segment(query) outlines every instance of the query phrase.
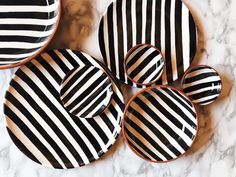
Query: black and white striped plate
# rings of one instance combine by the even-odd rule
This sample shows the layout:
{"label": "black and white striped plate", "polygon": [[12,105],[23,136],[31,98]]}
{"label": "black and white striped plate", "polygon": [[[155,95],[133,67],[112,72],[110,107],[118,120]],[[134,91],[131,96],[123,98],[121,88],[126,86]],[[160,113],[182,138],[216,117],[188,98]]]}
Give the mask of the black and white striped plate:
{"label": "black and white striped plate", "polygon": [[184,93],[192,99],[192,102],[201,105],[207,105],[215,101],[219,96],[221,92],[222,88],[222,84],[221,79],[219,75],[216,70],[208,66],[203,65],[199,65],[188,69],[182,79],[182,88]]}
{"label": "black and white striped plate", "polygon": [[[123,97],[117,82],[106,67],[99,62],[88,55],[77,51],[67,50],[56,50],[45,53],[20,68],[15,74],[6,93],[5,99],[4,110],[8,131],[13,141],[23,153],[33,160],[43,165],[55,168],[72,168],[88,164],[102,156],[115,142],[121,130],[121,120],[123,113]],[[111,81],[113,89],[112,99],[110,105],[98,116],[92,119],[79,118],[67,112],[60,98],[61,83],[66,74],[75,68],[84,66],[93,66],[102,70],[108,75]]]}
{"label": "black and white striped plate", "polygon": [[139,44],[151,44],[157,47],[162,53],[165,59],[165,63],[166,63],[162,77],[163,78],[156,83],[165,85],[171,83],[181,77],[190,65],[196,52],[197,38],[197,30],[192,16],[189,10],[181,0],[118,0],[111,4],[101,21],[99,31],[99,41],[101,52],[105,61],[105,63],[115,76],[125,83],[134,86],[138,86],[128,79],[125,73],[124,64],[124,58],[129,50]]}
{"label": "black and white striped plate", "polygon": [[176,159],[184,154],[192,145],[197,133],[198,122],[195,108],[189,99],[183,94],[177,90],[171,87],[161,86],[151,87],[140,92],[131,99],[125,109],[123,123],[123,133],[126,141],[129,146],[139,157],[152,162],[165,162]]}
{"label": "black and white striped plate", "polygon": [[26,0],[1,0],[0,3],[0,69],[15,67],[24,63],[35,57],[38,54],[46,47],[55,32],[59,22],[60,12],[60,0],[40,0],[34,1]]}

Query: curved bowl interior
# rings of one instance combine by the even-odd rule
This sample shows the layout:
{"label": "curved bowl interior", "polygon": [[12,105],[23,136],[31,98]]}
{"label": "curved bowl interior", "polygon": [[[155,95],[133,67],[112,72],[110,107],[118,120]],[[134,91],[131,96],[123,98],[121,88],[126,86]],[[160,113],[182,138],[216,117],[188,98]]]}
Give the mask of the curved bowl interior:
{"label": "curved bowl interior", "polygon": [[146,160],[153,162],[167,162],[178,158],[184,154],[192,145],[197,133],[197,115],[193,104],[180,92],[174,88],[161,86],[162,87],[153,87],[142,91],[132,98],[125,109],[123,127],[123,131],[125,139],[129,146],[137,155]]}
{"label": "curved bowl interior", "polygon": [[11,0],[9,1],[1,1],[0,4],[0,69],[9,68],[22,64],[28,61],[37,55],[47,46],[56,30],[60,16],[60,0],[49,0],[27,1],[15,1]]}

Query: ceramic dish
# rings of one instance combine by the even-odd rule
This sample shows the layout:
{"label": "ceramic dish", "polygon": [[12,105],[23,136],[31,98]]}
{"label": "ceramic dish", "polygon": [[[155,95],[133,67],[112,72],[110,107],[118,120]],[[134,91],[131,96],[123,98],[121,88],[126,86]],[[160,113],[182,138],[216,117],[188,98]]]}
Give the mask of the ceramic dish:
{"label": "ceramic dish", "polygon": [[173,0],[169,1],[165,0],[120,0],[112,3],[103,17],[100,24],[99,31],[99,39],[100,49],[106,65],[113,73],[118,78],[125,83],[134,86],[139,87],[131,81],[130,81],[125,73],[124,64],[124,58],[129,50],[139,44],[150,44],[155,46],[160,50],[164,57],[166,63],[162,77],[162,79],[156,83],[165,85],[171,83],[181,77],[187,69],[195,56],[197,43],[197,30],[192,16],[189,10],[181,0]]}
{"label": "ceramic dish", "polygon": [[17,0],[4,0],[0,2],[0,69],[15,67],[25,63],[29,61],[44,50],[52,38],[58,26],[61,12],[60,4],[60,0],[43,0],[31,1]]}
{"label": "ceramic dish", "polygon": [[98,68],[93,66],[85,65],[86,66],[81,66],[74,69],[70,71],[62,81],[60,94],[62,102],[67,111],[74,115],[78,117],[85,118],[93,118],[100,115],[107,108],[111,101],[113,93],[112,84],[109,77],[106,72]]}
{"label": "ceramic dish", "polygon": [[133,82],[140,85],[149,85],[155,83],[161,76],[163,72],[164,64],[164,60],[162,55],[160,51],[154,46],[146,44],[142,45],[138,45],[133,48],[131,48],[129,52],[127,54],[125,60],[125,70],[128,78]]}
{"label": "ceramic dish", "polygon": [[181,157],[192,145],[197,134],[198,121],[196,111],[190,100],[181,92],[171,87],[163,86],[158,86],[145,89],[138,93],[130,100],[125,109],[123,123],[123,132],[125,140],[133,152],[143,159],[153,162],[167,162]]}
{"label": "ceramic dish", "polygon": [[[67,50],[55,50],[43,54],[20,68],[15,74],[8,89],[5,97],[4,112],[8,131],[13,141],[20,150],[32,160],[45,166],[56,168],[72,168],[86,165],[102,156],[115,142],[121,130],[121,119],[123,115],[123,97],[117,82],[108,70],[99,62],[88,55],[77,51]],[[60,94],[61,84],[66,75],[75,68],[85,66],[93,66],[100,69],[108,75],[112,83],[113,91],[112,99],[110,104],[99,116],[89,119],[79,118],[67,112],[61,101]]]}
{"label": "ceramic dish", "polygon": [[207,105],[215,101],[219,96],[221,92],[222,86],[221,78],[220,77],[216,70],[208,66],[203,65],[199,65],[191,68],[188,70],[186,72],[182,79],[182,88],[186,95],[190,97],[192,100],[192,102],[201,105]]}

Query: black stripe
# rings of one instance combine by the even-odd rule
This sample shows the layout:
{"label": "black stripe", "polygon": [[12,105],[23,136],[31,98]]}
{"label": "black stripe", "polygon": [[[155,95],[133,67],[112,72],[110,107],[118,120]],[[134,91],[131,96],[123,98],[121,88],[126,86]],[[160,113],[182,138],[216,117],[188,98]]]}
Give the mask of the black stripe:
{"label": "black stripe", "polygon": [[6,1],[2,1],[1,0],[0,5],[19,5],[34,6],[47,6],[55,3],[59,1],[57,0],[40,0],[36,1],[26,0],[18,1],[12,0],[8,0]]}
{"label": "black stripe", "polygon": [[214,76],[219,76],[214,72],[210,72],[212,73],[202,73],[192,76],[194,77],[189,78],[187,74],[186,78],[184,80],[184,84],[188,84],[193,82],[198,81],[202,79],[208,78]]}
{"label": "black stripe", "polygon": [[[69,54],[67,50],[59,49],[58,51],[63,55],[72,66],[77,67],[79,66],[78,62]],[[74,51],[70,51],[76,54],[78,52]]]}
{"label": "black stripe", "polygon": [[147,156],[140,150],[132,143],[130,142],[132,141],[127,140],[129,145],[141,156],[146,159],[152,160]]}
{"label": "black stripe", "polygon": [[184,61],[183,54],[183,43],[182,39],[184,34],[182,34],[182,1],[177,0],[176,2],[175,0],[175,42],[176,54],[176,58],[180,58],[178,59],[177,59],[178,77],[181,77],[184,72],[184,66],[183,59]]}
{"label": "black stripe", "polygon": [[168,83],[172,83],[173,81],[172,72],[173,74],[172,70],[171,55],[171,36],[170,17],[171,5],[171,1],[167,1],[169,0],[165,1],[165,56],[166,64],[166,68],[168,68],[167,75],[167,79]]}
{"label": "black stripe", "polygon": [[45,32],[51,30],[55,27],[55,24],[49,25],[48,26],[44,25],[40,25],[34,24],[35,25],[25,24],[16,24],[18,25],[12,24],[0,24],[0,29],[3,30],[11,30],[15,31],[17,30],[32,31],[38,31]]}
{"label": "black stripe", "polygon": [[188,87],[183,89],[185,93],[187,93],[191,92],[195,90],[204,89],[202,88],[212,87],[212,85],[216,86],[217,85],[221,85],[221,81],[219,80],[220,81],[216,81],[204,83]]}
{"label": "black stripe", "polygon": [[101,53],[103,57],[103,60],[106,66],[108,66],[108,61],[107,61],[108,59],[106,54],[106,50],[104,38],[104,23],[105,23],[103,18],[102,17],[99,27],[99,44]]}
{"label": "black stripe", "polygon": [[[124,42],[123,38],[124,38],[123,34],[123,30],[122,15],[122,4],[125,2],[123,1],[119,1],[115,2],[117,3],[116,9],[117,13],[117,25],[118,39],[117,44],[118,42],[118,53],[119,65],[120,79],[123,80],[125,79],[125,75],[124,77],[125,71],[124,72],[123,62],[125,61],[121,60],[124,58]],[[114,42],[116,42],[115,40]]]}
{"label": "black stripe", "polygon": [[214,89],[212,90],[213,89],[205,91],[195,94],[191,95],[191,97],[194,101],[195,100],[206,97],[214,95],[219,95],[221,91],[221,89]]}
{"label": "black stripe", "polygon": [[110,15],[107,15],[108,20],[107,22],[108,28],[108,32],[109,46],[109,50],[110,64],[111,64],[110,68],[115,75],[116,75],[116,68],[115,64],[116,65],[114,60],[112,59],[115,59],[114,38],[113,30],[114,32],[113,23],[113,9],[114,7],[112,3],[111,5],[108,9],[108,14]]}
{"label": "black stripe", "polygon": [[189,11],[189,27],[190,31],[189,29],[190,43],[190,62],[192,62],[196,53],[197,47],[197,32],[195,23],[193,17]]}
{"label": "black stripe", "polygon": [[[47,40],[48,38],[48,36],[44,37],[31,37],[27,36],[27,34],[24,36],[14,36],[16,35],[8,36],[0,36],[0,41],[3,42],[22,42],[31,43],[33,44],[43,42]],[[28,52],[28,49],[24,49],[27,50]],[[11,51],[10,53],[12,53]],[[13,49],[14,51],[14,48]]]}
{"label": "black stripe", "polygon": [[6,19],[11,18],[22,20],[27,19],[51,19],[57,16],[58,12],[57,11],[53,11],[51,12],[0,12],[0,18]]}
{"label": "black stripe", "polygon": [[146,16],[146,26],[145,37],[146,35],[145,41],[146,43],[151,44],[151,40],[152,34],[151,35],[152,23],[152,17],[153,19],[152,14],[152,7],[154,3],[154,2],[149,0],[147,1]]}

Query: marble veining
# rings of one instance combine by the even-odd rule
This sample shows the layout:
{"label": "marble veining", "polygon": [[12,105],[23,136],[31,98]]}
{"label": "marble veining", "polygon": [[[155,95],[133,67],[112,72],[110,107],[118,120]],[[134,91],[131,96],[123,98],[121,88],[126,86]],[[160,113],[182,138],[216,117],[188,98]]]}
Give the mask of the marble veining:
{"label": "marble veining", "polygon": [[[236,177],[236,102],[235,95],[236,83],[235,79],[236,75],[236,11],[236,1],[232,0],[207,0],[203,1],[195,0],[183,0],[191,10],[199,30],[198,34],[199,38],[198,51],[193,64],[206,64],[215,68],[219,73],[223,82],[223,91],[219,99],[211,105],[204,107],[197,107],[199,114],[199,128],[198,137],[191,150],[182,158],[169,163],[159,164],[145,162],[133,154],[124,142],[121,134],[117,142],[108,153],[99,160],[87,166],[80,168],[68,170],[55,170],[40,166],[29,159],[19,151],[10,139],[6,130],[3,113],[3,102],[6,89],[10,80],[16,69],[12,69],[0,71],[0,167],[0,177],[49,177],[53,176],[60,177],[83,177],[87,176],[94,177],[106,176],[113,177]],[[65,48],[80,49],[101,60],[99,49],[97,36],[99,21],[106,8],[111,1],[107,0],[102,1],[96,0],[63,0],[63,14],[59,29],[49,48]],[[130,96],[138,90],[123,85],[122,87],[127,101]],[[178,87],[178,83],[173,84]]]}

